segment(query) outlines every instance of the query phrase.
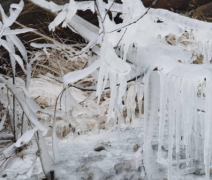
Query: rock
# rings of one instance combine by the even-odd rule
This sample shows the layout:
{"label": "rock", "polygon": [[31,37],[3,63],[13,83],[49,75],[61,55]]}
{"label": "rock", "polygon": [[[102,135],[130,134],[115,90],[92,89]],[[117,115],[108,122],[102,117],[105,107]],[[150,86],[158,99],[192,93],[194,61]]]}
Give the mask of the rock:
{"label": "rock", "polygon": [[7,174],[2,175],[3,178],[6,178],[7,176]]}
{"label": "rock", "polygon": [[165,38],[168,44],[176,46],[176,35],[172,34],[168,34],[170,35],[165,36]]}
{"label": "rock", "polygon": [[131,167],[130,161],[127,160],[123,162],[123,170],[128,171],[132,168]]}
{"label": "rock", "polygon": [[194,62],[193,60],[193,64],[203,64],[204,58],[204,56],[202,55],[197,56],[197,58]]}
{"label": "rock", "polygon": [[195,10],[193,12],[192,18],[204,21],[211,22],[212,22],[212,11],[211,13],[212,6],[212,2],[210,3],[209,3],[205,5],[199,7]]}
{"label": "rock", "polygon": [[95,148],[94,147],[94,151],[101,152],[99,151],[105,150],[105,147],[103,146],[99,146]]}
{"label": "rock", "polygon": [[178,46],[185,50],[190,51],[198,48],[197,42],[195,42],[195,38],[193,34],[191,33],[186,32],[184,33],[179,37],[178,42]]}
{"label": "rock", "polygon": [[122,173],[123,169],[123,164],[121,163],[116,164],[114,167],[115,172],[116,170],[116,174],[118,174]]}
{"label": "rock", "polygon": [[133,148],[134,152],[138,152],[137,151],[140,147],[137,143]]}

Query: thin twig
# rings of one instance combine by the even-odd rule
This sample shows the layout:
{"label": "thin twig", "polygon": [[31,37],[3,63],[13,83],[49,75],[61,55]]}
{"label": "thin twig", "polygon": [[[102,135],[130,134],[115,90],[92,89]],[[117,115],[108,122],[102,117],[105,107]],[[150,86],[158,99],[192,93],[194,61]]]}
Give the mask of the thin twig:
{"label": "thin twig", "polygon": [[15,151],[11,156],[7,157],[6,158],[4,162],[0,165],[0,169],[8,159],[15,155]]}
{"label": "thin twig", "polygon": [[[95,89],[85,88],[81,87],[71,84],[69,84],[68,87],[73,87],[80,90],[85,91],[93,92],[97,90]],[[144,76],[143,75],[139,75],[139,76],[133,78],[127,81],[127,83],[129,83],[135,81],[140,78]],[[65,88],[61,91],[61,92],[63,96],[63,92],[67,89]],[[109,90],[110,88],[111,87],[107,87],[103,90]],[[118,86],[120,86],[120,84],[115,85]]]}
{"label": "thin twig", "polygon": [[[53,122],[56,122],[56,112],[58,100],[60,98],[61,100],[63,93],[65,92],[66,88],[66,86],[60,93],[57,97],[56,100],[54,110],[54,115]],[[70,87],[74,87],[81,90],[86,91],[96,91],[96,89],[90,89],[80,88],[76,86],[72,85],[67,86]],[[133,78],[127,81],[127,83],[134,81],[142,77],[143,77],[143,75],[139,75],[139,76]],[[103,90],[107,90],[111,88],[109,87],[108,87]],[[120,86],[120,84],[117,84],[117,86]],[[61,95],[61,98],[60,97]]]}
{"label": "thin twig", "polygon": [[103,23],[102,21],[103,24],[108,13],[112,7],[116,0],[113,1],[113,2],[107,11],[103,19]]}
{"label": "thin twig", "polygon": [[[79,47],[87,45],[85,44],[77,44],[69,45],[63,44],[58,41],[43,34],[36,30],[30,32],[34,32],[32,33],[36,34],[52,42],[63,50],[67,53],[69,53],[64,50],[65,48],[70,49],[68,48],[76,46]],[[29,28],[24,25],[16,21],[15,22],[15,23],[24,28]]]}
{"label": "thin twig", "polygon": [[100,21],[102,24],[103,30],[103,34],[105,34],[105,30],[102,17],[98,6],[96,0],[94,0],[94,3],[96,7],[97,11],[97,15],[99,16],[100,20]]}
{"label": "thin twig", "polygon": [[115,48],[115,49],[118,48],[119,44],[123,38],[127,30],[127,28],[126,28],[124,33],[123,34],[116,47]]}
{"label": "thin twig", "polygon": [[47,66],[41,64],[37,64],[37,66],[39,66],[43,68],[47,69],[58,75],[60,75],[59,72],[58,72],[55,70]]}

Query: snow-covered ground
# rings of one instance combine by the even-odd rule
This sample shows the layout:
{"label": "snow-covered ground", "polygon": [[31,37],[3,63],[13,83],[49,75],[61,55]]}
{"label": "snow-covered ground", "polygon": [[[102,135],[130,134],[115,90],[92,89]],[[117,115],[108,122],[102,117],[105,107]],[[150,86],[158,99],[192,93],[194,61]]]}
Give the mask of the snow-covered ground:
{"label": "snow-covered ground", "polygon": [[[66,137],[60,140],[59,145],[61,158],[59,162],[53,165],[53,169],[55,172],[55,179],[60,180],[146,180],[145,173],[141,160],[143,155],[142,153],[143,131],[143,118],[138,118],[129,124],[122,123],[119,131],[118,124],[106,130],[101,129],[99,134],[93,130],[80,135],[75,131],[75,134],[71,133]],[[44,176],[39,158],[35,160],[37,149],[36,141],[32,140],[30,145],[16,155],[8,159],[3,165],[4,169],[0,174],[0,180],[11,180],[15,179],[20,180],[24,179],[31,180],[40,180],[44,179]],[[166,166],[162,165],[167,163],[164,158],[163,164],[158,164],[159,174],[152,174],[153,180],[167,180],[167,170]],[[179,178],[173,180],[202,180],[206,177],[203,175],[197,176],[193,175],[182,176]],[[45,139],[51,158],[53,155],[51,137],[46,137]],[[156,135],[152,143],[154,151],[155,158],[157,158],[157,137]],[[164,147],[162,156],[167,158],[166,145]],[[33,175],[29,178],[27,176],[31,170]],[[186,167],[182,166],[181,170],[182,174]],[[154,129],[157,135],[158,128]],[[190,171],[193,171],[192,167]],[[158,122],[158,118],[156,122]]]}
{"label": "snow-covered ground", "polygon": [[[64,141],[67,143],[60,143],[61,160],[62,161],[54,165],[53,169],[55,169],[56,175],[65,180],[72,179],[72,180],[89,179],[97,180],[104,179],[109,179],[113,180],[117,179],[126,179],[135,180],[139,179],[141,173],[139,167],[139,162],[136,162],[137,158],[135,157],[141,155],[140,151],[137,147],[141,146],[142,138],[142,120],[140,119],[135,122],[129,125],[122,125],[119,133],[117,126],[112,128],[108,130],[101,130],[100,134],[95,134],[91,132],[87,134],[78,136],[71,137]],[[99,149],[100,151],[94,151],[95,148]],[[136,163],[138,164],[136,168]]]}
{"label": "snow-covered ground", "polygon": [[[117,125],[107,130],[100,130],[99,134],[93,131],[81,135],[75,134],[71,134],[66,138],[60,141],[59,145],[61,157],[61,161],[53,166],[53,168],[59,180],[77,180],[86,179],[99,180],[103,179],[120,180],[124,179],[137,180],[140,178],[141,172],[141,168],[138,167],[141,165],[140,159],[141,155],[139,147],[142,145],[142,119],[136,119],[136,121],[128,125],[124,124],[121,125],[120,132]],[[37,150],[35,142],[32,141],[32,145],[22,152],[23,158],[19,157],[10,158],[11,163],[6,163],[8,167],[1,174],[1,176],[7,173],[7,177],[1,179],[27,179],[26,173],[32,165],[35,158],[34,154]],[[36,165],[33,171],[33,175],[30,179],[43,179],[41,165],[38,157]],[[46,143],[48,146],[50,154],[52,154],[51,142],[51,138],[47,136]],[[31,155],[28,153],[31,148]],[[24,155],[25,151],[26,155]]]}

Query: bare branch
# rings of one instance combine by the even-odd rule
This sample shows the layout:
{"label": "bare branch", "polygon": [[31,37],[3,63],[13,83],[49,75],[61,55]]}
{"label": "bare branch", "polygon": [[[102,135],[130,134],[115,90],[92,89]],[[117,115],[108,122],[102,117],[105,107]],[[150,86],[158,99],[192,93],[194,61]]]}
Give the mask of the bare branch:
{"label": "bare branch", "polygon": [[127,30],[127,29],[126,27],[125,31],[119,41],[116,47],[115,48],[115,49],[118,48],[119,45],[125,34]]}
{"label": "bare branch", "polygon": [[112,7],[115,2],[115,0],[113,2],[107,11],[103,19],[103,23],[102,21],[103,24],[108,13]]}
{"label": "bare branch", "polygon": [[[47,36],[41,33],[36,30],[30,32],[34,32],[32,33],[36,34],[52,42],[60,48],[64,50],[65,49],[67,48],[68,49],[71,47],[77,46],[78,47],[84,46],[87,44],[79,44],[69,45],[63,44],[54,39]],[[29,28],[24,25],[16,21],[15,22],[15,23],[24,28]]]}

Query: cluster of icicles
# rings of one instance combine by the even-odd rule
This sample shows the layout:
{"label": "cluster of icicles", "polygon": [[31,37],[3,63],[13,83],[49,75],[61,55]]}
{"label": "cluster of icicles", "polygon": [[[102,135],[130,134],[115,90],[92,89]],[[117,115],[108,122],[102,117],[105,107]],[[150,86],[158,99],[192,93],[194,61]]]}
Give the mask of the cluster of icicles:
{"label": "cluster of icicles", "polygon": [[[173,164],[175,164],[176,169],[180,171],[180,164],[185,162],[188,167],[192,167],[195,162],[201,162],[197,164],[203,169],[205,168],[206,178],[209,179],[210,173],[210,167],[212,147],[211,143],[212,137],[212,110],[211,112],[212,104],[212,68],[207,65],[197,65],[187,64],[187,65],[175,62],[171,62],[170,67],[168,62],[158,67],[158,73],[160,84],[155,91],[159,94],[160,98],[155,101],[160,100],[156,109],[160,110],[160,116],[158,142],[158,162],[162,162],[162,148],[165,138],[166,133],[165,129],[166,123],[164,122],[168,122],[168,179],[171,180],[173,177],[180,178],[180,173],[173,173]],[[111,93],[111,101],[108,119],[112,118],[112,111],[118,112],[120,113],[115,114],[114,118],[120,118],[123,110],[122,101],[122,97],[124,97],[125,106],[127,109],[127,114],[126,121],[128,121],[135,116],[135,111],[136,105],[135,98],[137,94],[139,110],[141,112],[143,93],[147,93],[150,89],[144,87],[140,80],[137,80],[134,84],[134,86],[130,86],[127,92],[127,98],[126,95],[126,74],[124,74],[122,78],[119,73],[113,71],[113,69],[103,65],[100,69],[99,78],[103,78],[107,79],[109,74]],[[146,114],[155,113],[155,112],[147,108]],[[150,69],[145,74],[145,76],[151,76],[151,70]],[[146,122],[151,120],[146,116]],[[120,84],[119,91],[116,84]],[[182,157],[182,152],[185,153],[185,157]],[[154,96],[150,98],[153,103]],[[154,77],[153,81],[157,81]]]}
{"label": "cluster of icicles", "polygon": [[[210,62],[206,60],[211,59],[210,48],[205,46],[201,49],[199,45],[200,50],[205,56],[204,60],[205,64],[201,65],[183,64],[177,62],[169,61],[159,63],[158,70],[160,85],[156,91],[160,96],[158,105],[157,109],[160,110],[160,116],[158,142],[158,162],[162,162],[162,148],[166,132],[165,130],[166,122],[168,122],[168,179],[171,180],[173,177],[180,178],[180,173],[175,173],[173,174],[173,164],[175,164],[177,171],[180,171],[180,164],[185,162],[188,167],[192,166],[197,160],[201,169],[205,168],[206,178],[209,179],[210,173],[210,167],[212,147],[211,143],[212,137],[212,110],[212,68],[206,64]],[[126,77],[130,70],[126,64],[120,64],[122,72],[117,72],[117,70],[111,67],[118,67],[110,65],[115,62],[107,62],[116,57],[111,58],[113,53],[109,47],[104,44],[103,45],[102,51],[106,51],[107,55],[104,54],[100,57],[105,57],[102,62],[99,75],[99,79],[97,95],[101,95],[107,82],[102,80],[109,78],[111,90],[111,96],[110,107],[108,115],[108,121],[112,118],[119,119],[121,118],[123,109],[122,101],[122,97],[124,97],[124,103],[127,110],[127,114],[126,121],[130,121],[131,118],[135,117],[135,111],[136,105],[135,98],[137,95],[139,110],[141,114],[143,94],[147,93],[150,89],[144,87],[140,80],[137,80],[134,84],[134,86],[130,86],[127,92],[127,96],[126,98],[127,78]],[[148,107],[144,114],[155,113]],[[151,67],[145,74],[145,76],[151,76]],[[185,152],[185,157],[181,156],[182,152]],[[150,121],[147,114],[146,121]],[[147,99],[143,100],[146,104]],[[174,150],[176,154],[174,159]],[[148,81],[152,81],[150,77]],[[112,114],[115,112],[114,117]],[[119,88],[116,86],[119,84]],[[154,97],[150,97],[152,100]],[[144,125],[147,126],[148,123]]]}
{"label": "cluster of icicles", "polygon": [[[158,161],[161,162],[161,149],[163,144],[164,134],[165,120],[169,121],[168,122],[168,154],[168,169],[168,179],[171,180],[172,178],[172,171],[174,160],[177,166],[176,166],[179,171],[179,165],[184,161],[181,159],[180,152],[185,151],[186,157],[185,161],[187,166],[192,165],[195,161],[204,162],[205,168],[206,178],[209,179],[210,173],[211,152],[212,152],[211,142],[212,138],[211,134],[212,116],[212,110],[211,112],[212,102],[211,100],[212,96],[212,82],[211,73],[207,73],[210,76],[204,77],[205,73],[203,72],[202,77],[190,76],[188,72],[186,77],[180,76],[176,69],[175,71],[166,75],[162,74],[160,76],[161,85],[160,108],[159,138],[158,145]],[[176,153],[176,159],[173,159],[173,148]],[[207,85],[204,87],[205,83]]]}

